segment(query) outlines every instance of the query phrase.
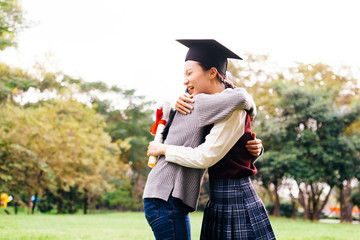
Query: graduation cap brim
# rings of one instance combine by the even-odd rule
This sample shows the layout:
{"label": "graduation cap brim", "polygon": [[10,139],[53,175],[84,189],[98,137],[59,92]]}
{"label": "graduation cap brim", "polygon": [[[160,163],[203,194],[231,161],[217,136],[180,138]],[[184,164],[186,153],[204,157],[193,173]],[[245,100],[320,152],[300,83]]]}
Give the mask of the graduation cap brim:
{"label": "graduation cap brim", "polygon": [[196,61],[210,68],[215,67],[221,75],[221,76],[225,77],[227,68],[228,58],[238,59],[242,60],[242,58],[221,44],[215,40],[211,39],[179,39],[175,40],[182,44],[189,48],[186,56],[185,61],[191,60]]}
{"label": "graduation cap brim", "polygon": [[215,40],[213,39],[179,39],[175,40],[182,44],[189,48],[189,50],[194,49],[205,49],[209,51],[212,51],[217,55],[227,58],[231,58],[236,59],[243,60],[243,59],[232,51]]}

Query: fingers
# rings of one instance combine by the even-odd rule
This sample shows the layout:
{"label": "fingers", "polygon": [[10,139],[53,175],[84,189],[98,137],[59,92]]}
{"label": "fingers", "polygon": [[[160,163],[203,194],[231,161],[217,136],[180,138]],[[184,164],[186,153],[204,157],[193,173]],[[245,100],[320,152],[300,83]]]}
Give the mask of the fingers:
{"label": "fingers", "polygon": [[252,133],[251,136],[253,140],[249,140],[246,145],[247,150],[248,150],[251,155],[256,157],[260,155],[263,147],[261,139],[256,139],[256,133]]}
{"label": "fingers", "polygon": [[186,115],[188,112],[186,111],[190,111],[189,110],[180,105],[176,104],[175,106],[175,110],[182,114]]}
{"label": "fingers", "polygon": [[254,139],[255,141],[256,137],[256,133],[252,132],[254,133],[251,134],[253,140]]}
{"label": "fingers", "polygon": [[246,147],[248,151],[251,155],[256,157],[260,155],[263,147],[261,139],[256,139],[256,134],[254,133],[252,133],[251,136],[253,140],[249,140],[246,145]]}
{"label": "fingers", "polygon": [[148,157],[153,156],[158,156],[155,154],[157,153],[152,150],[153,149],[148,149],[147,151],[147,155]]}
{"label": "fingers", "polygon": [[193,109],[193,106],[187,103],[188,102],[194,103],[194,100],[192,98],[193,96],[187,93],[183,94],[185,95],[180,96],[178,100],[176,102],[175,106],[175,110],[176,110],[182,114],[187,115],[185,114],[190,114],[192,109]]}
{"label": "fingers", "polygon": [[150,141],[152,142],[149,142],[148,149],[154,144],[154,141]]}
{"label": "fingers", "polygon": [[191,105],[179,100],[178,100],[175,105],[175,109],[178,111],[183,114],[187,114],[191,113],[191,110],[189,110],[194,108]]}
{"label": "fingers", "polygon": [[147,152],[147,156],[151,156],[151,148],[154,142],[155,141],[151,141],[148,146]]}
{"label": "fingers", "polygon": [[164,150],[164,148],[166,152],[166,146],[163,144],[153,141],[151,143],[150,141],[147,151],[147,156],[156,156],[154,157],[161,155],[163,155]]}
{"label": "fingers", "polygon": [[260,150],[248,150],[251,155],[254,156],[259,156],[261,152],[261,148]]}
{"label": "fingers", "polygon": [[250,145],[246,146],[246,147],[248,151],[252,151],[259,150],[260,148],[260,150],[264,147],[261,145]]}
{"label": "fingers", "polygon": [[[260,148],[260,151],[263,147],[261,139],[256,139],[252,140],[249,140],[246,145],[246,148],[249,150],[247,151],[254,150],[259,150]],[[255,133],[254,133],[251,135],[256,137]]]}
{"label": "fingers", "polygon": [[155,157],[159,155],[161,155],[160,150],[156,149],[149,149],[147,152],[147,156],[151,157],[149,156],[155,156]]}
{"label": "fingers", "polygon": [[196,101],[192,99],[194,97],[188,93],[186,93],[182,96],[180,96],[181,100],[186,101],[184,102],[189,102],[193,103]]}
{"label": "fingers", "polygon": [[256,139],[254,140],[249,140],[246,145],[251,145],[262,144],[262,143],[261,139]]}

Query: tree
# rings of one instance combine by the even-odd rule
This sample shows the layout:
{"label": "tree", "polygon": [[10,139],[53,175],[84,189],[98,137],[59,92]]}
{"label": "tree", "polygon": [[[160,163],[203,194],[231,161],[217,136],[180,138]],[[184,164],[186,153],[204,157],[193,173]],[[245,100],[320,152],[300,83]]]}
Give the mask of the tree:
{"label": "tree", "polygon": [[[89,95],[94,109],[104,117],[106,121],[106,130],[112,138],[112,142],[116,144],[121,153],[121,161],[130,166],[131,170],[128,171],[127,176],[132,181],[124,181],[119,185],[116,179],[113,184],[118,188],[123,188],[130,189],[130,196],[132,203],[127,205],[132,210],[140,210],[142,207],[142,194],[145,183],[145,178],[149,170],[147,163],[148,158],[146,152],[148,144],[153,138],[150,133],[149,130],[153,122],[152,118],[155,112],[150,109],[154,102],[146,100],[144,96],[138,96],[135,89],[123,90],[115,86],[110,87],[101,82],[88,83],[79,81],[75,83],[80,86],[80,91],[85,94]],[[105,97],[108,94],[112,96],[116,96],[117,104]],[[112,201],[111,207],[123,208],[123,206],[113,206],[116,201]],[[118,191],[113,194],[126,193],[123,191]]]}
{"label": "tree", "polygon": [[0,50],[2,50],[9,46],[13,46],[16,45],[15,37],[18,31],[20,30],[24,20],[22,14],[22,10],[20,5],[19,5],[17,0],[2,0],[0,3]]}
{"label": "tree", "polygon": [[258,171],[254,178],[258,180],[266,190],[274,207],[273,216],[280,216],[280,198],[278,192],[283,178],[288,168],[284,158],[279,158],[278,150],[279,152],[282,144],[279,133],[274,131],[282,129],[274,126],[277,125],[277,121],[271,118],[271,116],[276,116],[275,106],[274,102],[278,97],[277,92],[272,90],[272,84],[279,75],[274,71],[270,71],[268,60],[268,56],[264,55],[255,55],[247,54],[245,62],[237,63],[229,62],[228,70],[230,73],[230,79],[239,87],[244,87],[252,95],[256,102],[258,109],[258,114],[252,124],[253,131],[257,133],[262,140],[266,150],[264,156],[256,164]]}
{"label": "tree", "polygon": [[27,91],[30,87],[34,87],[38,84],[38,80],[37,80],[33,78],[28,74],[22,70],[18,68],[12,68],[4,64],[0,63],[0,103],[3,102],[11,97],[15,96],[22,92]]}
{"label": "tree", "polygon": [[[22,203],[20,195],[25,192],[27,196],[27,203],[28,213],[30,213],[31,205],[31,199],[34,190],[37,199],[39,191],[44,186],[48,185],[52,176],[51,170],[47,164],[40,159],[31,151],[19,145],[7,143],[3,142],[0,146],[0,163],[2,167],[0,173],[0,182],[3,182],[8,191],[12,193],[15,210],[15,215],[17,212],[17,206]],[[36,198],[33,202],[32,213],[34,213],[35,203],[36,205]]]}
{"label": "tree", "polygon": [[[275,215],[279,214],[279,198],[276,192],[284,177],[294,178],[299,184],[300,196],[299,201],[305,210],[305,217],[316,219],[323,206],[320,202],[320,197],[326,186],[341,186],[340,180],[351,179],[357,170],[358,160],[356,153],[356,127],[359,122],[359,111],[355,103],[359,88],[349,68],[343,66],[335,71],[332,67],[322,64],[297,64],[280,72],[270,71],[266,56],[255,56],[249,55],[246,62],[236,65],[230,63],[229,68],[238,86],[245,86],[253,96],[260,112],[253,123],[253,128],[262,140],[266,150],[262,159],[256,163],[259,170],[257,177],[268,191],[275,208]],[[274,186],[274,195],[270,190],[270,186]]]}
{"label": "tree", "polygon": [[[93,110],[83,104],[73,100],[54,100],[50,102],[42,102],[39,106],[19,107],[8,104],[3,108],[1,113],[3,126],[0,130],[3,139],[14,144],[20,145],[31,151],[36,158],[47,164],[54,174],[54,178],[52,182],[54,186],[52,190],[58,197],[58,213],[62,212],[64,191],[68,191],[70,187],[79,186],[80,191],[82,191],[87,199],[86,205],[91,202],[91,198],[111,188],[109,183],[117,172],[121,178],[121,173],[126,171],[127,166],[119,161],[118,151],[115,145],[111,143],[111,139],[109,135],[104,132],[105,123],[104,119]],[[32,196],[37,191],[33,184],[28,189],[28,196]],[[51,184],[49,182],[47,186],[48,190]],[[18,163],[23,167],[24,163]],[[21,128],[21,135],[18,133]]]}
{"label": "tree", "polygon": [[[276,120],[278,123],[273,131],[280,136],[281,142],[281,151],[278,151],[278,158],[284,159],[283,164],[288,163],[288,176],[293,178],[298,183],[299,189],[299,202],[305,210],[305,217],[309,217],[312,220],[317,220],[319,215],[326,203],[332,189],[336,184],[354,176],[354,169],[358,167],[360,163],[355,151],[355,146],[349,137],[343,135],[347,126],[351,125],[360,115],[359,107],[349,108],[340,112],[332,101],[332,93],[322,91],[306,86],[300,89],[295,86],[286,86],[280,85],[275,88],[281,98],[278,103],[279,115]],[[327,194],[323,202],[320,198],[324,191],[326,186],[331,187]],[[273,161],[274,166],[277,161]]]}
{"label": "tree", "polygon": [[[145,101],[144,97],[135,95],[135,90],[125,90],[120,92],[119,97],[123,99],[124,104],[126,107],[120,110],[112,110],[109,102],[103,101],[93,98],[92,103],[96,106],[96,110],[105,117],[107,125],[106,130],[112,138],[112,141],[115,142],[122,153],[122,160],[125,163],[130,165],[131,169],[128,173],[128,177],[132,180],[122,182],[121,187],[128,189],[132,203],[127,205],[133,210],[140,210],[142,207],[142,194],[145,183],[145,178],[149,171],[147,164],[148,156],[147,158],[146,152],[148,144],[153,138],[149,132],[150,128],[153,123],[153,111],[149,110],[149,108],[153,102],[149,101]],[[114,207],[114,201],[112,201],[112,207]]]}

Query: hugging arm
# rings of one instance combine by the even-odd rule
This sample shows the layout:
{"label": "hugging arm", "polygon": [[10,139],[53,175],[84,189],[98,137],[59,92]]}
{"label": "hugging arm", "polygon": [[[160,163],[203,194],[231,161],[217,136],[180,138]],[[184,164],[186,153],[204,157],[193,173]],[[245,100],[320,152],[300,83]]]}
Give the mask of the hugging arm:
{"label": "hugging arm", "polygon": [[220,93],[214,94],[199,94],[193,97],[196,103],[196,109],[194,109],[193,113],[198,115],[200,127],[206,126],[212,124],[221,120],[227,117],[230,113],[236,109],[240,109],[245,110],[249,113],[251,117],[254,117],[256,113],[256,106],[252,97],[247,93],[245,89],[241,88],[236,88],[234,89],[227,89]]}
{"label": "hugging arm", "polygon": [[[237,99],[239,105],[238,108],[246,106],[251,106],[248,109],[250,116],[252,111],[254,117],[255,111],[255,105],[251,97],[246,93],[245,89],[238,88],[235,90],[227,90],[226,94],[232,94],[232,99]],[[182,114],[189,114],[194,108],[192,105],[194,102],[193,96],[187,93],[183,94],[185,95],[180,96],[175,105],[175,109]],[[246,147],[253,158],[254,163],[263,153],[263,147],[261,139],[257,139],[255,133],[252,133],[252,140],[248,140]],[[210,111],[207,109],[212,109],[216,108],[219,104],[214,105],[210,106],[200,106],[201,109],[205,109],[202,111]],[[218,100],[225,97],[229,95],[218,95]],[[234,97],[234,93],[238,93],[243,94]],[[203,94],[203,98],[211,97]],[[232,104],[236,103],[236,101],[233,101]],[[254,110],[252,110],[252,106],[254,106]],[[253,121],[253,117],[251,117],[251,121]],[[225,108],[223,106],[223,111]]]}
{"label": "hugging arm", "polygon": [[[148,154],[153,155],[165,155],[165,160],[171,162],[187,167],[196,168],[208,168],[214,165],[226,155],[244,133],[244,128],[246,112],[242,110],[236,110],[225,119],[216,123],[207,136],[204,143],[195,148],[180,146],[167,145],[155,143],[151,143],[149,147]],[[254,157],[253,161],[255,161],[260,157]]]}
{"label": "hugging arm", "polygon": [[214,165],[226,155],[244,133],[244,128],[246,112],[241,110],[236,110],[223,120],[216,123],[207,136],[204,143],[195,148],[179,146],[168,145],[166,151],[165,160],[171,162],[187,167],[196,168],[208,168]]}

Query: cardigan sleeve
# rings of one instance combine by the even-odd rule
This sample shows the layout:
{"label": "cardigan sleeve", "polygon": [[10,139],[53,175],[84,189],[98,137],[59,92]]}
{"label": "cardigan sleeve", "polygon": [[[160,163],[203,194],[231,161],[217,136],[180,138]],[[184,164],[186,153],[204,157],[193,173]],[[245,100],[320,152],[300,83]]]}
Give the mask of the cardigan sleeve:
{"label": "cardigan sleeve", "polygon": [[194,97],[195,102],[194,107],[193,113],[198,115],[199,122],[201,127],[209,125],[226,118],[233,110],[238,109],[247,110],[251,117],[255,117],[256,113],[256,106],[254,101],[252,97],[247,93],[245,89],[241,88],[237,88],[233,89],[228,88],[220,93],[212,94],[199,94]]}
{"label": "cardigan sleeve", "polygon": [[236,110],[223,120],[216,123],[206,137],[204,143],[195,148],[180,146],[168,145],[165,157],[166,161],[175,163],[186,167],[195,168],[208,168],[214,165],[224,157],[241,137],[244,133],[246,112],[243,110]]}

